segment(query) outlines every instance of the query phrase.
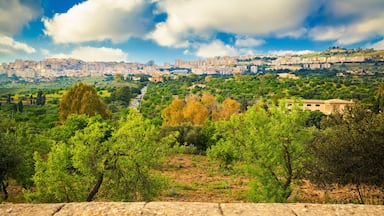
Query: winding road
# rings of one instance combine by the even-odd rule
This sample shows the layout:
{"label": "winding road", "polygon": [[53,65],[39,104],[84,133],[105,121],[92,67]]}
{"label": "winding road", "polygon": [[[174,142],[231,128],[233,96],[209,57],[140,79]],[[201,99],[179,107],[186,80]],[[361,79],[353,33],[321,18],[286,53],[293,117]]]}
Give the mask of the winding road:
{"label": "winding road", "polygon": [[141,93],[137,96],[131,101],[130,106],[131,107],[135,108],[137,110],[139,109],[141,102],[141,101],[145,94],[147,90],[147,86],[145,86],[141,89]]}

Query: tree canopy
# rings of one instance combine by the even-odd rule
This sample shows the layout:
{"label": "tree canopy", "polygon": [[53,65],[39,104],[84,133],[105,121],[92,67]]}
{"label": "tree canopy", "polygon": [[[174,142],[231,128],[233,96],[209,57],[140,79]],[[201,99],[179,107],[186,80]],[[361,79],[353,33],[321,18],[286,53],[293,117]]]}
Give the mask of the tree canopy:
{"label": "tree canopy", "polygon": [[95,89],[90,85],[80,82],[71,87],[67,93],[65,94],[60,102],[59,108],[60,120],[63,123],[67,117],[72,114],[85,114],[89,116],[94,116],[98,114],[105,118],[109,118],[111,115],[109,111],[103,101],[99,97]]}
{"label": "tree canopy", "polygon": [[238,162],[247,164],[248,170],[253,179],[250,195],[251,200],[259,202],[284,202],[290,195],[292,191],[291,185],[294,181],[299,179],[304,169],[305,162],[307,158],[303,156],[306,144],[311,138],[311,133],[305,126],[305,121],[307,113],[298,109],[288,110],[284,104],[276,105],[270,104],[267,109],[262,104],[257,104],[252,107],[242,116],[232,116],[229,121],[222,121],[217,123],[217,130],[215,135],[218,139],[217,143],[208,151],[208,157],[220,159],[222,166],[229,168]]}

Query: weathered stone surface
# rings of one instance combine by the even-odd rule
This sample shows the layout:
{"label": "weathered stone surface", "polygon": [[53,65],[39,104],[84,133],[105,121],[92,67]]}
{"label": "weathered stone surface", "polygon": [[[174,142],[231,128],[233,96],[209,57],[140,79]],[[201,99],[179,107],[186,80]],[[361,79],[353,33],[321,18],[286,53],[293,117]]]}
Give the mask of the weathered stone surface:
{"label": "weathered stone surface", "polygon": [[207,215],[211,216],[222,215],[218,204],[214,203],[208,203],[188,202],[150,202],[144,207],[143,211],[143,215],[148,216],[153,215],[182,216],[186,216]]}
{"label": "weathered stone surface", "polygon": [[293,216],[295,215],[293,211],[285,205],[283,204],[267,204],[257,203],[259,204],[253,203],[222,203],[224,204],[220,204],[220,206],[222,210],[224,216],[233,216],[237,215],[248,216],[270,216],[281,215],[288,216],[292,215]]}
{"label": "weathered stone surface", "polygon": [[130,203],[128,202],[124,203],[120,202],[90,202],[88,203],[69,203],[64,206],[55,216],[109,216],[136,216],[141,215],[141,212],[145,204],[144,202],[134,202]]}
{"label": "weathered stone surface", "polygon": [[63,204],[0,204],[0,216],[49,216],[53,215],[58,211],[65,205]]}
{"label": "weathered stone surface", "polygon": [[330,215],[370,215],[375,216],[380,215],[384,215],[384,205],[354,205],[350,204],[342,205],[305,204],[301,203],[280,204],[232,203],[225,203],[221,204],[215,203],[183,202],[152,202],[148,203],[140,202],[134,202],[130,203],[124,202],[91,202],[89,203],[76,203],[54,204],[0,204],[0,216],[12,216],[16,215],[27,216],[43,216],[47,215],[52,216],[107,216],[156,215],[160,215],[175,216],[180,215],[184,216],[193,215],[206,215],[213,216],[217,215],[230,216],[240,215],[245,216],[250,215],[255,216],[260,215],[264,216],[273,215],[317,216]]}
{"label": "weathered stone surface", "polygon": [[299,216],[303,215],[307,216],[332,215],[370,215],[375,216],[380,215],[384,215],[384,206],[380,205],[360,205],[346,204],[332,205],[310,204],[306,204],[298,203],[296,204],[286,204],[286,206],[290,208]]}

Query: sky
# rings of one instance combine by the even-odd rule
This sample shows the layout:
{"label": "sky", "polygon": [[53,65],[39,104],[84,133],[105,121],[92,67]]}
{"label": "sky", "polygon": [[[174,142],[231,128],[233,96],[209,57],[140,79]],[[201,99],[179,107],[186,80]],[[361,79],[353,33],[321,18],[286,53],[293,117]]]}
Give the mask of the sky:
{"label": "sky", "polygon": [[251,54],[277,54],[319,52],[333,46],[349,48],[365,48],[384,49],[384,0],[0,0],[0,63],[12,62],[16,59],[31,60],[41,60],[47,58],[74,58],[86,61],[120,61],[145,63],[152,59],[160,66],[165,62],[173,64],[175,59],[193,60],[219,56],[241,56]]}

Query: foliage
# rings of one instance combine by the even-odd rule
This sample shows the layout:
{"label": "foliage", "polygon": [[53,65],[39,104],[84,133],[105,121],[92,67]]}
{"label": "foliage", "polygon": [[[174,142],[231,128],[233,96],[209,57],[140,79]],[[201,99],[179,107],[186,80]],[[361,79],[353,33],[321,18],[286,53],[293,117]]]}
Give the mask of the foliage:
{"label": "foliage", "polygon": [[[36,185],[36,192],[30,192],[26,194],[27,198],[33,201],[56,202],[89,201],[93,200],[95,196],[112,200],[126,201],[139,200],[148,200],[153,199],[164,185],[164,179],[152,173],[151,169],[157,166],[169,151],[169,145],[172,141],[171,136],[157,141],[157,130],[146,120],[134,110],[130,110],[129,114],[121,119],[117,128],[113,128],[99,116],[89,118],[84,116],[68,118],[60,128],[65,131],[61,132],[71,136],[67,144],[61,140],[53,146],[46,160],[36,154],[36,172],[33,178]],[[85,127],[83,123],[86,118],[87,123]]]}
{"label": "foliage", "polygon": [[176,139],[173,145],[182,145],[187,146],[194,149],[196,153],[204,153],[211,144],[212,127],[207,126],[184,124],[179,125],[162,127],[160,131],[159,138],[168,137],[166,136],[174,135]]}
{"label": "foliage", "polygon": [[35,152],[46,153],[49,148],[50,142],[41,135],[37,133],[31,125],[24,123],[18,123],[5,117],[2,120],[0,127],[0,179],[5,200],[7,197],[7,190],[8,180],[13,179],[21,186],[25,188],[32,186],[33,182],[30,180],[34,173],[34,166],[33,153]]}
{"label": "foliage", "polygon": [[377,88],[376,92],[375,93],[375,100],[374,104],[373,109],[375,112],[384,112],[384,82],[382,82]]}
{"label": "foliage", "polygon": [[260,103],[248,109],[249,110],[242,116],[232,116],[230,121],[217,122],[217,131],[216,135],[218,138],[217,144],[208,151],[208,156],[219,159],[223,165],[227,167],[234,165],[236,161],[244,163],[248,165],[248,170],[253,179],[250,195],[251,200],[258,202],[284,202],[288,198],[292,191],[292,184],[295,180],[299,179],[304,169],[304,163],[307,158],[303,156],[305,143],[309,141],[311,132],[305,126],[305,121],[307,113],[296,109],[289,111],[284,104],[276,105],[269,105],[267,111]]}
{"label": "foliage", "polygon": [[85,114],[89,116],[93,116],[98,114],[105,118],[109,118],[111,114],[106,108],[106,106],[100,99],[97,94],[96,90],[90,85],[81,82],[74,85],[63,97],[60,103],[59,109],[60,119],[63,123],[67,117],[71,114]]}
{"label": "foliage", "polygon": [[321,183],[337,183],[345,185],[350,183],[359,186],[363,184],[373,185],[383,187],[384,185],[384,156],[382,153],[384,150],[384,116],[382,113],[376,114],[362,106],[358,106],[348,109],[343,116],[338,115],[325,119],[319,132],[315,134],[315,138],[312,144],[307,149],[315,159],[311,166],[311,179],[316,182]]}
{"label": "foliage", "polygon": [[193,125],[202,125],[208,118],[208,111],[206,107],[200,103],[200,101],[196,99],[193,99],[189,100],[183,110],[184,118],[186,122],[190,122]]}
{"label": "foliage", "polygon": [[[215,97],[218,103],[222,103],[225,99],[230,98],[237,101],[241,104],[241,111],[245,111],[247,107],[252,105],[262,98],[269,100],[272,99],[299,98],[308,99],[339,99],[360,101],[365,104],[372,105],[375,103],[375,92],[379,84],[382,82],[383,78],[379,76],[350,76],[338,77],[334,75],[330,76],[324,71],[307,71],[304,73],[298,73],[299,79],[280,79],[274,74],[243,75],[240,79],[236,80],[231,76],[219,76],[211,77],[205,80],[203,75],[200,79],[186,76],[179,79],[157,84],[149,84],[147,93],[142,102],[142,106],[140,110],[146,118],[158,120],[161,116],[161,111],[170,104],[173,98],[176,97],[182,100],[191,94],[202,95],[208,93]],[[197,84],[201,84],[202,88],[192,88]],[[211,110],[206,104],[209,114],[211,114]]]}
{"label": "foliage", "polygon": [[170,105],[162,111],[163,125],[165,126],[169,125],[171,126],[180,124],[183,122],[185,122],[184,118],[184,114],[183,111],[185,106],[184,101],[181,100],[176,98],[177,99],[174,99]]}
{"label": "foliage", "polygon": [[219,120],[224,119],[228,120],[233,114],[235,114],[239,113],[241,105],[240,103],[235,100],[228,98],[224,100],[222,104],[219,105],[217,110],[213,110],[212,116],[212,120],[214,121],[218,121]]}
{"label": "foliage", "polygon": [[16,169],[18,165],[22,160],[22,156],[18,153],[19,147],[15,141],[15,137],[13,135],[14,126],[14,122],[5,121],[7,122],[1,122],[2,124],[0,130],[0,177],[1,189],[4,194],[4,200],[8,199],[7,184],[7,180],[15,176],[16,174]]}

